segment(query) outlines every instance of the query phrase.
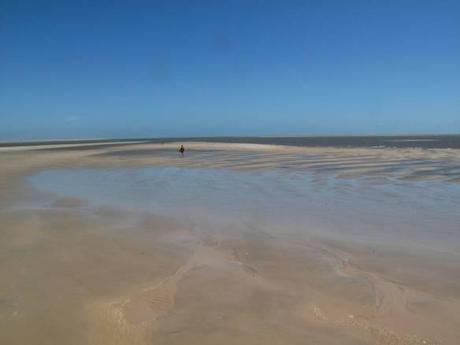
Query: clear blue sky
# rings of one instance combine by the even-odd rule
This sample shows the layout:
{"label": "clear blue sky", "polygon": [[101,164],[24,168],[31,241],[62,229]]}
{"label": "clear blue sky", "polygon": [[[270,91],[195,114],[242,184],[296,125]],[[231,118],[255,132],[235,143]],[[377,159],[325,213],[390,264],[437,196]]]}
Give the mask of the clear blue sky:
{"label": "clear blue sky", "polygon": [[269,0],[99,1],[95,0],[79,1],[0,0],[0,140],[57,138],[163,136],[371,134],[422,133],[460,133],[460,1],[438,0],[325,1]]}

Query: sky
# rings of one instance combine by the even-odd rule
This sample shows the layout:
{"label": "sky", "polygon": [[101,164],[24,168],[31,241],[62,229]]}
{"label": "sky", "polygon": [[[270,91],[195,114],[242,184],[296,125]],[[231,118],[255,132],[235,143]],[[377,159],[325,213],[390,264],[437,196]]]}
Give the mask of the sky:
{"label": "sky", "polygon": [[388,0],[311,1],[291,0],[194,0],[142,1],[54,0],[0,0],[0,140],[201,136],[359,135],[364,134],[460,133],[460,1]]}

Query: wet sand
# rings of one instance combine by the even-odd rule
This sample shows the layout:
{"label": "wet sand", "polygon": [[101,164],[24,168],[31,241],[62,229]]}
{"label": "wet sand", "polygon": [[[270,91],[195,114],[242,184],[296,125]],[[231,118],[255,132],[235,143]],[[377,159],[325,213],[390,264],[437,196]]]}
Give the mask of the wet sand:
{"label": "wet sand", "polygon": [[177,144],[135,144],[64,149],[5,150],[0,153],[0,344],[447,344],[456,345],[460,336],[460,216],[455,210],[460,201],[460,151],[453,149],[324,148],[303,148],[248,144],[186,143],[187,153],[181,158],[176,151]]}

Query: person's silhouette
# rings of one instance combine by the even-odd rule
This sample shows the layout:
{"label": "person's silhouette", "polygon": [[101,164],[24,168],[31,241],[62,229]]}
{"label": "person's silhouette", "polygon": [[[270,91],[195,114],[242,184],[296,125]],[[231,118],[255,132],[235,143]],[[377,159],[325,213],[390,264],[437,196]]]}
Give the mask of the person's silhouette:
{"label": "person's silhouette", "polygon": [[183,145],[181,145],[179,151],[181,154],[182,157],[184,154],[185,149]]}

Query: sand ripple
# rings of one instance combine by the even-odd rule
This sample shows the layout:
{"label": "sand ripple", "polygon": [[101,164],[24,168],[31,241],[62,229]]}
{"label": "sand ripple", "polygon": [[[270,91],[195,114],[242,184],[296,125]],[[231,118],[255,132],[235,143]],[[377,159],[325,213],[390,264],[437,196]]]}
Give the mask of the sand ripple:
{"label": "sand ripple", "polygon": [[188,149],[187,154],[178,161],[175,151],[177,143],[141,145],[133,147],[118,148],[107,152],[95,153],[99,157],[116,157],[126,162],[133,160],[139,161],[148,159],[153,164],[209,168],[224,168],[250,170],[267,169],[277,168],[282,169],[308,171],[315,173],[330,173],[343,177],[370,176],[391,177],[406,180],[440,180],[454,182],[460,182],[460,150],[451,149],[381,148],[342,148],[320,147],[297,147],[249,144],[192,143],[184,143]]}

